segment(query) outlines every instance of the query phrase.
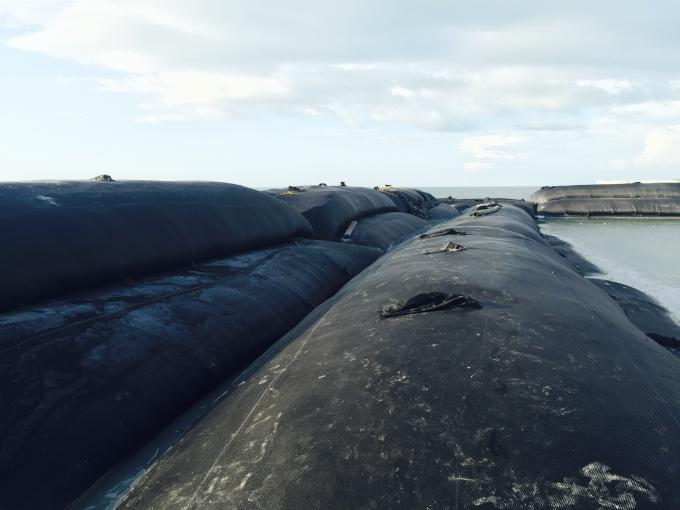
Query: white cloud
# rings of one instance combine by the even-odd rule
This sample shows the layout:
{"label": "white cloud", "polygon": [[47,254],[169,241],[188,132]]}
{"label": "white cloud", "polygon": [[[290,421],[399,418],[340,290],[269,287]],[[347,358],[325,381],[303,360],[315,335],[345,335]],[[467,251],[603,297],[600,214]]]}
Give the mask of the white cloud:
{"label": "white cloud", "polygon": [[492,167],[492,164],[487,162],[466,162],[463,167],[465,171],[478,171],[487,169]]}
{"label": "white cloud", "polygon": [[[155,74],[137,75],[118,80],[108,79],[100,81],[102,89],[107,91],[128,93],[145,96],[151,98],[139,104],[146,113],[139,119],[148,122],[159,122],[164,120],[209,119],[219,117],[221,113],[221,104],[227,100],[244,100],[255,97],[259,99],[285,96],[289,93],[285,79],[256,77],[221,73],[189,72],[168,72]],[[154,112],[151,116],[148,111]]]}
{"label": "white cloud", "polygon": [[597,79],[599,80],[578,80],[575,82],[577,86],[586,88],[590,87],[603,90],[613,95],[619,94],[622,92],[632,90],[633,84],[627,80],[599,79]]}
{"label": "white cloud", "polygon": [[611,109],[611,113],[616,117],[639,121],[680,119],[680,100],[669,100],[665,101],[650,101],[625,105],[616,106]]}
{"label": "white cloud", "polygon": [[680,165],[680,125],[676,125],[671,127],[656,129],[651,131],[646,135],[644,143],[644,148],[636,162],[645,165]]}
{"label": "white cloud", "polygon": [[26,25],[40,25],[45,23],[51,19],[55,14],[64,9],[71,0],[53,0],[49,2],[41,2],[22,0],[0,0],[0,27],[16,29]]}
{"label": "white cloud", "polygon": [[671,48],[647,41],[649,34],[675,33],[673,16],[649,17],[649,9],[642,4],[623,7],[614,0],[572,2],[569,7],[543,2],[524,10],[500,0],[481,0],[463,6],[431,1],[418,8],[406,0],[366,3],[359,0],[316,2],[309,0],[262,4],[244,0],[217,2],[210,0],[56,0],[52,2],[0,1],[0,16],[31,23],[26,32],[7,41],[12,48],[75,60],[107,73],[104,89],[138,96],[142,118],[152,121],[217,118],[239,107],[266,106],[266,111],[334,116],[352,127],[374,123],[396,123],[428,130],[480,129],[577,130],[604,109],[620,116],[644,115],[640,105],[680,102],[679,91],[673,84],[677,76],[646,80],[647,76],[666,71]]}
{"label": "white cloud", "polygon": [[623,159],[613,159],[608,162],[608,166],[613,169],[623,169],[627,168],[630,164],[629,162]]}
{"label": "white cloud", "polygon": [[348,63],[344,64],[334,64],[332,67],[346,71],[368,71],[376,69],[376,64],[356,63]]}
{"label": "white cloud", "polygon": [[416,92],[408,88],[396,85],[392,87],[391,86],[390,91],[391,95],[396,97],[411,98],[415,96]]}
{"label": "white cloud", "polygon": [[499,134],[472,136],[464,138],[458,146],[461,151],[471,154],[475,159],[485,161],[501,161],[524,159],[528,158],[526,152],[516,149],[517,145],[527,141],[527,137],[514,133],[508,133],[504,134]]}

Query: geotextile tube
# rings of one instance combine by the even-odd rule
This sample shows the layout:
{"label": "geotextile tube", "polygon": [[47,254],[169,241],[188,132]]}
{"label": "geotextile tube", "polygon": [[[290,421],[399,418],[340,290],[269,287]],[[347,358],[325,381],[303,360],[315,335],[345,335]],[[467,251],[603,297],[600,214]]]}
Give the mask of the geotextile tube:
{"label": "geotextile tube", "polygon": [[538,205],[538,213],[547,216],[562,216],[566,215],[587,216],[680,216],[680,198],[644,198],[636,199],[614,198],[596,198],[592,199],[568,199],[552,200]]}
{"label": "geotextile tube", "polygon": [[438,200],[430,194],[416,189],[388,186],[381,188],[376,188],[390,198],[401,212],[406,212],[426,219],[430,217],[429,210],[438,204]]}
{"label": "geotextile tube", "polygon": [[590,185],[556,186],[546,186],[532,194],[531,201],[541,204],[552,200],[586,198],[590,199],[597,198],[621,198],[626,199],[649,198],[655,199],[666,198],[673,198],[680,199],[680,183],[638,183]]}
{"label": "geotextile tube", "polygon": [[446,203],[462,212],[470,208],[481,204],[489,200],[496,202],[500,202],[513,205],[522,209],[532,216],[536,216],[536,205],[534,202],[522,200],[502,198],[478,199],[457,199],[450,198],[446,199],[439,199],[441,203]]}
{"label": "geotextile tube", "polygon": [[380,250],[340,243],[301,240],[294,243],[251,252],[139,281],[133,286],[102,289],[0,315],[0,465],[0,509],[9,510],[62,508],[118,461],[130,453],[215,386],[240,371],[318,305],[334,294],[344,283],[376,259]]}
{"label": "geotextile tube", "polygon": [[441,221],[449,220],[454,218],[460,215],[460,212],[454,207],[444,203],[435,206],[429,209],[429,219],[434,222]]}
{"label": "geotextile tube", "polygon": [[394,244],[414,235],[419,231],[424,230],[428,224],[425,220],[407,213],[397,212],[388,212],[359,219],[355,228],[347,241],[355,244],[379,248],[384,251]]}
{"label": "geotextile tube", "polygon": [[668,311],[651,297],[639,290],[617,282],[594,278],[590,280],[611,296],[623,309],[630,321],[651,338],[661,345],[672,350],[676,354],[680,354],[680,326],[671,317]]}
{"label": "geotextile tube", "polygon": [[385,194],[366,188],[343,186],[327,186],[292,187],[286,189],[268,190],[268,193],[275,196],[301,213],[308,220],[312,227],[316,238],[324,240],[339,240],[351,221],[374,214],[399,210]]}
{"label": "geotextile tube", "polygon": [[0,311],[74,291],[176,268],[198,261],[221,257],[290,240],[295,236],[311,236],[311,227],[300,214],[265,193],[232,184],[217,183],[128,181],[124,182],[67,181],[49,182],[0,183],[0,267],[2,283],[0,290]]}
{"label": "geotextile tube", "polygon": [[625,184],[591,185],[543,187],[532,195],[532,200],[538,204],[538,213],[545,215],[588,215],[651,216],[680,216],[680,183],[638,183]]}
{"label": "geotextile tube", "polygon": [[[498,508],[680,508],[680,362],[629,322],[620,307],[596,286],[576,273],[543,239],[531,217],[507,203],[500,211],[484,217],[461,217],[437,226],[432,230],[468,233],[417,237],[392,250],[342,289],[322,314],[287,337],[288,343],[261,358],[262,364],[246,379],[234,381],[230,394],[144,476],[121,504],[124,509],[181,509]],[[402,309],[420,312],[386,317],[385,311]],[[453,241],[465,247],[455,252],[441,249]]]}

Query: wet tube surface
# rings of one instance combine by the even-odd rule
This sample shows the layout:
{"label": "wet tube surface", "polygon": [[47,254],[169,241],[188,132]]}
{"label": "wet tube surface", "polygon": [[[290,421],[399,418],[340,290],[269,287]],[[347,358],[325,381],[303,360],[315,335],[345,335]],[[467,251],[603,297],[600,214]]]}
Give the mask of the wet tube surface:
{"label": "wet tube surface", "polygon": [[111,288],[0,315],[0,508],[10,510],[63,508],[120,459],[131,452],[215,386],[242,369],[319,304],[334,294],[344,283],[376,259],[381,252],[372,248],[319,241],[299,242],[251,252],[138,282],[135,286]]}
{"label": "wet tube surface", "polygon": [[211,183],[129,181],[125,182],[74,181],[35,183],[0,183],[0,272],[2,279],[0,290],[0,312],[30,303],[99,285],[160,272],[208,259],[221,257],[290,240],[294,236],[311,236],[311,227],[300,214],[267,194],[233,184]]}
{"label": "wet tube surface", "polygon": [[[250,377],[234,384],[232,392],[141,479],[121,507],[127,509],[269,509],[470,508],[493,509],[536,508],[680,508],[680,362],[630,323],[621,309],[606,293],[576,273],[542,238],[533,220],[517,208],[504,204],[502,210],[484,217],[462,217],[438,226],[468,232],[467,236],[416,237],[386,255],[346,286],[323,315],[299,330]],[[466,295],[481,305],[382,318],[384,307],[444,300]],[[439,250],[444,242],[460,243],[466,249],[455,251]]]}

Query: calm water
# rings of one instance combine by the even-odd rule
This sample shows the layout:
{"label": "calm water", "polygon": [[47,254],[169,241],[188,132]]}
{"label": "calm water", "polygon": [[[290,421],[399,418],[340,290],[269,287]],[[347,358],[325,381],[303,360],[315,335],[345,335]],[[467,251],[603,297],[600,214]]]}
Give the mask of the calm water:
{"label": "calm water", "polygon": [[680,219],[593,218],[555,218],[542,220],[541,228],[544,233],[554,235],[572,244],[576,250],[602,270],[602,277],[638,288],[653,297],[671,313],[676,321],[680,322]]}

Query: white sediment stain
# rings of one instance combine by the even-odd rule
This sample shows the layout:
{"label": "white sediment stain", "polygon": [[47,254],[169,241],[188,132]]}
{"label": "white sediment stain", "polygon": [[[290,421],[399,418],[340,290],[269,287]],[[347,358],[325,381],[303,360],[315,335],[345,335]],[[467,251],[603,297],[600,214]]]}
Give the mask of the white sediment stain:
{"label": "white sediment stain", "polygon": [[527,508],[532,509],[546,508],[561,509],[581,508],[585,506],[591,507],[595,503],[600,509],[625,510],[634,510],[640,500],[656,503],[660,500],[658,492],[650,482],[641,477],[633,475],[627,477],[610,472],[611,468],[599,462],[593,462],[582,467],[577,477],[565,477],[562,481],[540,484],[536,482],[513,482],[511,490],[501,494],[495,493],[475,499],[472,503],[476,506],[490,504],[499,509]]}
{"label": "white sediment stain", "polygon": [[243,490],[247,483],[250,478],[251,478],[252,474],[253,473],[247,473],[243,479],[242,480],[238,487],[238,490]]}
{"label": "white sediment stain", "polygon": [[42,195],[36,195],[36,198],[41,201],[49,205],[53,206],[58,207],[58,205],[56,201],[51,197],[46,196]]}
{"label": "white sediment stain", "polygon": [[475,482],[475,483],[479,482],[479,480],[474,478],[462,477],[463,476],[453,475],[453,474],[448,476],[448,481],[454,482],[461,482],[459,481],[468,482]]}

